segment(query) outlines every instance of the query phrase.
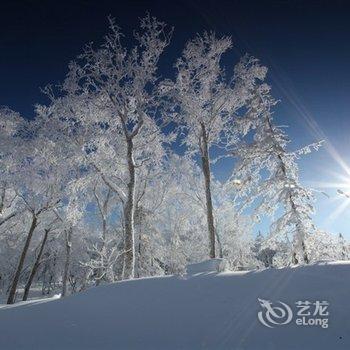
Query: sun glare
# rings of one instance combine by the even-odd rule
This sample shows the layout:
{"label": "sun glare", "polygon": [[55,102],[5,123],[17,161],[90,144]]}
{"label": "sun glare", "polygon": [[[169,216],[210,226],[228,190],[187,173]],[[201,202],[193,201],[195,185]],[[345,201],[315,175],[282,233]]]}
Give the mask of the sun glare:
{"label": "sun glare", "polygon": [[326,219],[326,223],[329,224],[339,218],[344,212],[350,208],[350,177],[339,174],[333,174],[341,181],[337,182],[328,182],[318,183],[319,188],[329,188],[336,189],[336,195],[331,197],[330,198],[330,202],[337,202],[339,203]]}

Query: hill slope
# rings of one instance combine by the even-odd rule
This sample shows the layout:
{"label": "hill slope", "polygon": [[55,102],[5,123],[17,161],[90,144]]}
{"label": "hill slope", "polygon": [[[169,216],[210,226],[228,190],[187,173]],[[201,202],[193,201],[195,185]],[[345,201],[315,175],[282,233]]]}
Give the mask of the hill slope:
{"label": "hill slope", "polygon": [[[45,303],[31,304],[0,310],[0,349],[9,350],[15,349],[38,350],[140,349],[164,350],[171,349],[284,349],[310,350],[315,349],[350,349],[350,263],[333,263],[303,267],[265,270],[258,272],[216,273],[212,272],[190,275],[183,278],[173,276],[126,281],[94,288],[74,296]],[[329,327],[313,326],[296,325],[297,312],[296,301],[312,301],[329,301],[328,313]],[[267,316],[278,324],[289,320],[281,317],[283,310],[273,309],[276,314],[274,319],[260,304],[257,298],[272,301],[274,306],[284,307],[277,301],[281,301],[289,306],[293,313],[292,320],[287,324],[277,325],[269,322]],[[263,325],[259,322],[257,315],[260,310],[264,321],[273,329]]]}

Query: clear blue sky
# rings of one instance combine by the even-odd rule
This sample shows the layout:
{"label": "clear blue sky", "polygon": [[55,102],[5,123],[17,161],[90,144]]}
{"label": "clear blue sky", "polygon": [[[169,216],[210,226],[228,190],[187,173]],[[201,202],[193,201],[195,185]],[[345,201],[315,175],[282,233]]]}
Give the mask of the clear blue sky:
{"label": "clear blue sky", "polygon": [[[340,160],[350,165],[350,123],[349,112],[350,68],[350,5],[345,1],[192,1],[125,1],[121,4],[117,1],[25,1],[3,0],[0,4],[0,104],[9,106],[29,118],[33,116],[33,105],[37,102],[46,103],[39,89],[48,83],[63,81],[68,62],[81,52],[82,46],[91,41],[99,42],[107,29],[106,17],[110,14],[115,17],[124,31],[129,35],[139,19],[148,11],[175,28],[172,43],[162,60],[160,72],[164,75],[172,75],[171,66],[183,47],[186,39],[204,30],[214,30],[219,34],[232,35],[235,48],[224,60],[229,70],[240,56],[247,52],[259,58],[270,70],[269,78],[275,97],[282,101],[274,114],[278,123],[289,125],[288,133],[293,140],[292,147],[298,147],[322,138],[328,139],[325,147],[316,154],[309,155],[300,161],[301,177],[304,184],[313,187],[324,183],[322,190],[330,194],[330,199],[322,195],[317,196],[315,221],[320,227],[335,232],[343,232],[350,239],[350,208],[334,214],[339,206],[344,206],[345,199],[338,196],[329,183],[345,182],[338,175],[350,178]],[[219,179],[227,176],[227,166],[221,166],[215,172]]]}

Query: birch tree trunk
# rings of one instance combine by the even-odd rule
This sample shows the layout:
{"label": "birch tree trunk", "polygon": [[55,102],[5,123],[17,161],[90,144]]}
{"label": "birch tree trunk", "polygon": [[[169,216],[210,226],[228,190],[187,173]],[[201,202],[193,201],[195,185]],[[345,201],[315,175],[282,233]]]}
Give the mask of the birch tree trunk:
{"label": "birch tree trunk", "polygon": [[44,249],[50,230],[49,229],[45,229],[45,233],[39,250],[38,254],[32,269],[28,280],[25,287],[24,292],[23,299],[21,300],[26,301],[28,298],[29,292],[34,278],[37,271],[39,267],[41,259]]}
{"label": "birch tree trunk", "polygon": [[70,263],[71,251],[72,242],[71,244],[72,232],[72,228],[71,228],[65,231],[65,241],[66,253],[64,269],[64,273],[62,283],[62,288],[61,297],[65,297],[67,292],[67,286]]}
{"label": "birch tree trunk", "polygon": [[23,267],[24,263],[29,247],[34,231],[37,225],[37,218],[35,214],[33,212],[31,225],[21,254],[15,274],[12,282],[7,301],[7,304],[13,304],[15,300],[15,296],[18,284]]}
{"label": "birch tree trunk", "polygon": [[209,238],[209,258],[215,258],[216,254],[215,253],[215,232],[214,221],[212,200],[211,193],[211,181],[210,164],[208,146],[208,142],[206,129],[204,124],[201,123],[202,134],[201,143],[201,155],[202,167],[204,178],[205,189],[206,201],[206,210],[207,222]]}
{"label": "birch tree trunk", "polygon": [[132,138],[127,138],[127,161],[128,165],[129,181],[127,185],[127,197],[124,208],[125,234],[125,244],[124,248],[125,252],[124,257],[124,261],[123,278],[126,279],[133,278],[135,274],[135,249],[134,224],[135,202],[134,198],[135,196],[135,182],[136,178],[135,169],[135,165],[133,155],[133,143]]}

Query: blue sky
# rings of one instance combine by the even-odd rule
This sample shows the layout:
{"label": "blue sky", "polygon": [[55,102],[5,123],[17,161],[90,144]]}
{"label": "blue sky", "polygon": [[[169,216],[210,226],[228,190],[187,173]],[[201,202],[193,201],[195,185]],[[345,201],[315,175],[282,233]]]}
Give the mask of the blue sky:
{"label": "blue sky", "polygon": [[[12,1],[2,0],[0,6],[0,50],[0,104],[9,106],[29,118],[33,116],[33,106],[36,102],[45,103],[45,99],[38,88],[63,80],[68,62],[81,52],[82,46],[91,41],[99,42],[106,31],[108,14],[113,15],[127,35],[137,26],[138,19],[148,11],[175,28],[172,42],[161,63],[160,71],[163,76],[171,76],[173,72],[171,67],[187,39],[204,30],[214,30],[219,34],[231,35],[235,46],[233,51],[225,58],[225,64],[230,71],[241,55],[247,52],[259,58],[269,69],[269,79],[274,96],[281,101],[275,112],[275,119],[278,124],[289,125],[288,133],[292,140],[291,147],[297,148],[323,138],[327,140],[323,149],[300,160],[301,178],[304,184],[327,192],[330,198],[321,194],[317,195],[315,220],[319,227],[334,232],[342,232],[350,239],[350,209],[338,210],[339,206],[345,207],[345,199],[337,195],[331,184],[350,180],[345,164],[350,164],[350,120],[349,115],[350,63],[350,6],[344,1],[215,1],[129,1],[122,4],[115,1]],[[215,175],[220,178],[227,176],[227,167],[219,167]]]}

